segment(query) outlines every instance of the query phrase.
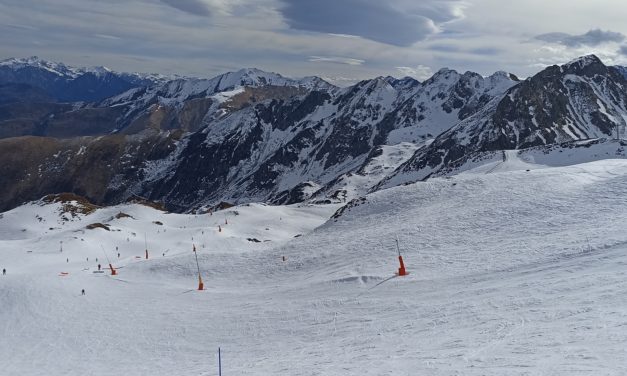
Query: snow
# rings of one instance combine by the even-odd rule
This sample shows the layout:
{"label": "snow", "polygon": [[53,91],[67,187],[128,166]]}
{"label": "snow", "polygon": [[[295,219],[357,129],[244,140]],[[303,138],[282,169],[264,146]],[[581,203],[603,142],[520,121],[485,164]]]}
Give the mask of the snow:
{"label": "snow", "polygon": [[16,70],[32,67],[38,68],[59,76],[73,78],[78,77],[81,73],[80,69],[69,67],[61,63],[57,63],[44,60],[36,56],[32,56],[27,58],[11,58],[0,61],[0,66],[4,66]]}
{"label": "snow", "polygon": [[343,201],[348,201],[363,196],[375,186],[392,173],[403,163],[407,161],[420,146],[413,143],[406,142],[395,145],[383,145],[379,147],[380,155],[372,158],[357,171],[348,173],[341,176],[329,186],[315,195],[316,200],[323,199],[340,199]]}
{"label": "snow", "polygon": [[530,169],[545,168],[546,166],[535,164],[525,160],[520,155],[518,150],[506,150],[496,153],[492,157],[492,161],[487,163],[485,161],[481,161],[476,168],[474,163],[469,163],[462,169],[457,171],[463,174],[487,174],[511,171],[528,170]]}
{"label": "snow", "polygon": [[[624,267],[627,262],[627,161],[608,159],[571,166],[528,170],[496,169],[491,173],[470,173],[379,191],[349,205],[336,219],[326,220],[339,206],[271,206],[252,204],[204,215],[166,214],[144,206],[130,205],[99,209],[88,215],[62,215],[59,204],[28,204],[0,215],[0,265],[9,272],[0,278],[0,320],[3,324],[0,358],[4,375],[110,375],[216,375],[216,347],[222,347],[224,374],[253,375],[379,375],[386,374],[461,375],[623,375],[626,371],[627,280]],[[394,235],[398,235],[409,276],[381,283],[397,269]],[[106,266],[101,244],[119,271],[118,277],[92,273],[97,261]],[[196,245],[206,291],[198,292],[192,244]],[[109,223],[111,231],[85,229],[87,223]],[[144,234],[148,235],[149,260],[136,259],[144,253]],[[121,211],[133,218],[113,218]],[[506,152],[508,161],[520,151]],[[115,256],[114,246],[119,246],[121,258]]]}
{"label": "snow", "polygon": [[478,153],[469,157],[462,165],[440,171],[436,171],[435,175],[452,177],[461,174],[482,174],[499,172],[540,169],[551,167],[558,167],[569,166],[612,158],[617,159],[623,159],[627,157],[623,143],[615,140],[599,139],[589,139],[560,144],[547,145],[517,150],[494,151]]}
{"label": "snow", "polygon": [[50,61],[34,56],[26,58],[11,58],[0,61],[0,66],[4,66],[16,70],[23,69],[29,67],[38,68],[67,79],[74,79],[84,74],[89,73],[101,77],[112,73],[131,80],[144,80],[153,83],[162,83],[180,77],[175,75],[169,76],[152,73],[117,73],[108,68],[103,66],[87,67],[80,67],[82,68],[68,66],[64,64]]}
{"label": "snow", "polygon": [[626,159],[625,145],[615,140],[597,139],[578,141],[562,145],[554,145],[527,149],[522,151],[520,157],[521,158],[537,165],[552,166],[564,166],[573,165],[612,158],[619,159]]}
{"label": "snow", "polygon": [[238,87],[232,90],[218,93],[212,96],[212,98],[216,100],[219,103],[223,103],[230,99],[234,96],[236,95],[244,92],[244,88],[242,87]]}

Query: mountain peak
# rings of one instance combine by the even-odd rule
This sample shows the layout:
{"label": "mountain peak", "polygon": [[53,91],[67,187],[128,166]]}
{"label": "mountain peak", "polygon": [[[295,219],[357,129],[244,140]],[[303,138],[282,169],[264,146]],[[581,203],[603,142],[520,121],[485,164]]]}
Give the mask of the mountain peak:
{"label": "mountain peak", "polygon": [[565,64],[566,65],[576,65],[585,66],[593,64],[603,64],[601,60],[594,54],[591,54],[582,56],[576,58]]}
{"label": "mountain peak", "polygon": [[269,72],[264,71],[260,69],[252,67],[247,67],[249,68],[244,68],[240,69],[232,73],[243,76],[264,75],[278,75],[277,73]]}
{"label": "mountain peak", "polygon": [[222,74],[211,79],[209,81],[218,80],[216,90],[220,91],[241,86],[263,86],[267,85],[280,86],[300,86],[311,89],[330,89],[336,87],[316,76],[309,76],[302,78],[290,78],[274,72],[269,72],[256,68],[244,68],[239,70]]}
{"label": "mountain peak", "polygon": [[562,66],[562,70],[566,73],[579,75],[591,77],[598,74],[603,75],[607,73],[607,68],[599,58],[595,54],[591,54],[577,58]]}
{"label": "mountain peak", "polygon": [[514,74],[503,71],[498,71],[487,77],[489,78],[500,79],[505,79],[515,81],[517,82],[521,80],[515,75]]}
{"label": "mountain peak", "polygon": [[460,75],[456,70],[451,69],[444,67],[446,68],[442,68],[435,73],[432,77],[425,81],[425,83],[427,83],[432,82],[430,83],[436,82],[453,80],[454,81],[458,79]]}
{"label": "mountain peak", "polygon": [[33,64],[47,62],[37,56],[29,56],[31,57],[23,58],[9,58],[1,61],[0,64],[4,65],[15,64]]}
{"label": "mountain peak", "polygon": [[408,88],[413,87],[421,83],[417,80],[412,77],[408,76],[406,76],[401,78],[397,78],[390,76],[386,76],[385,79],[391,86],[398,89],[401,88]]}
{"label": "mountain peak", "polygon": [[33,56],[25,58],[12,58],[0,61],[0,66],[4,66],[13,69],[22,69],[28,67],[32,67],[44,70],[60,76],[71,77],[76,77],[79,73],[77,69],[71,68],[62,63],[59,63],[43,59],[37,56]]}
{"label": "mountain peak", "polygon": [[96,66],[89,69],[86,69],[86,71],[99,75],[105,75],[113,72],[110,68],[103,66]]}

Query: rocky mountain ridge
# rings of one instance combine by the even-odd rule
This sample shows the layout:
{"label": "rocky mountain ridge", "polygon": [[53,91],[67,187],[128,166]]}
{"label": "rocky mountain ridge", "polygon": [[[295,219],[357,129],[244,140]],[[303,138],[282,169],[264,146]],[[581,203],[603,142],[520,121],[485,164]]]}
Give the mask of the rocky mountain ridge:
{"label": "rocky mountain ridge", "polygon": [[[178,79],[130,89],[111,97],[91,103],[38,105],[33,107],[10,106],[0,110],[0,135],[15,126],[15,113],[40,114],[47,122],[39,128],[41,135],[62,135],[66,140],[23,138],[0,139],[0,160],[5,178],[0,188],[7,193],[0,198],[0,210],[49,193],[68,191],[84,195],[97,204],[117,203],[137,196],[165,203],[171,210],[188,211],[226,201],[236,203],[250,202],[289,203],[308,200],[345,202],[371,191],[439,175],[463,163],[478,153],[555,144],[568,141],[606,137],[626,120],[625,77],[617,68],[605,66],[596,56],[587,56],[562,66],[552,66],[523,81],[503,71],[487,77],[471,72],[462,73],[444,68],[422,83],[410,78],[379,77],[340,89],[318,78],[292,79],[254,69],[244,69],[208,79]],[[89,163],[97,164],[98,179],[88,178]],[[25,162],[10,166],[13,157]],[[53,178],[61,173],[64,179]]]}
{"label": "rocky mountain ridge", "polygon": [[622,137],[627,121],[627,80],[617,68],[605,66],[594,54],[579,58],[561,66],[551,66],[511,88],[503,95],[494,99],[479,111],[440,135],[429,146],[419,150],[379,187],[393,186],[412,181],[423,180],[442,169],[465,163],[468,157],[478,152],[518,149],[589,139]]}

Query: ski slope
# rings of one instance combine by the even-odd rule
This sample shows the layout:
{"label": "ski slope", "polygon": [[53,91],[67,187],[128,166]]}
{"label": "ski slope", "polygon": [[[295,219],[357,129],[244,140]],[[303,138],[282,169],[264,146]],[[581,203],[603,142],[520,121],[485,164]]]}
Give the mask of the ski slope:
{"label": "ski slope", "polygon": [[[217,347],[223,348],[223,374],[254,375],[620,375],[627,373],[627,230],[627,160],[603,160],[571,166],[518,169],[502,166],[488,173],[481,169],[373,193],[348,205],[327,221],[340,206],[240,206],[210,215],[170,215],[137,204],[103,209],[66,221],[60,221],[59,204],[29,204],[3,214],[0,223],[0,266],[9,270],[0,280],[1,369],[4,375],[217,375]],[[118,277],[93,273],[95,257],[104,258],[101,244],[119,270]],[[395,236],[399,238],[409,276],[392,278],[397,268]],[[206,291],[195,291],[197,279],[192,244],[196,245]],[[83,229],[90,223],[110,224],[110,231]],[[143,253],[145,232],[151,259],[135,258]],[[120,211],[133,217],[115,218]],[[122,256],[113,255],[116,244]]]}

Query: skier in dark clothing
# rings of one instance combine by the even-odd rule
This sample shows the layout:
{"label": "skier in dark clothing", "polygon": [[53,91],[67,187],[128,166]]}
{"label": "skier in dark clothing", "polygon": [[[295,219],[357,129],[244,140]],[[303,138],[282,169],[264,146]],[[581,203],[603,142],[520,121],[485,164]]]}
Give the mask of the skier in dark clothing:
{"label": "skier in dark clothing", "polygon": [[6,275],[6,270],[7,269],[3,268],[3,275]]}
{"label": "skier in dark clothing", "polygon": [[81,293],[84,297],[85,293],[85,289],[82,289]]}
{"label": "skier in dark clothing", "polygon": [[100,272],[101,268],[101,264],[98,264],[98,269]]}

